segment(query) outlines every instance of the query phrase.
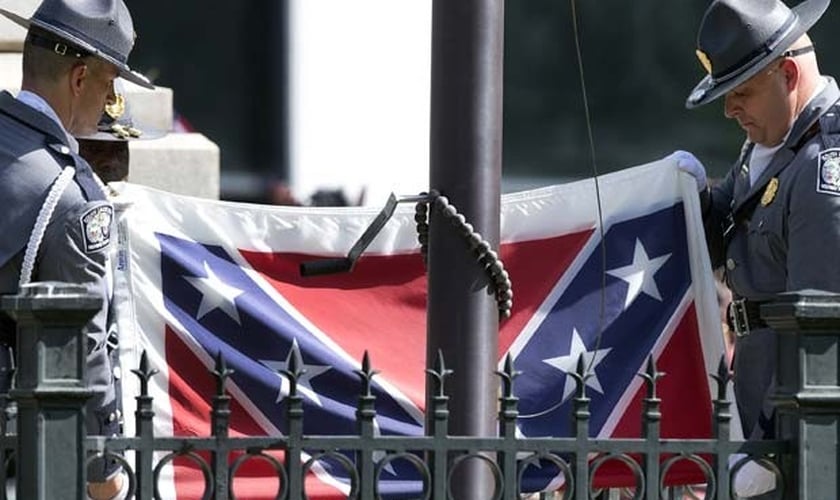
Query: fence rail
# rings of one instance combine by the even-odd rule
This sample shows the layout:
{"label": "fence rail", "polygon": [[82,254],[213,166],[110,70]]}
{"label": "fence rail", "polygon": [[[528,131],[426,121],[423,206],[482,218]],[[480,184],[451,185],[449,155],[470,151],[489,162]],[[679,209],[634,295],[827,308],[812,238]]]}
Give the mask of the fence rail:
{"label": "fence rail", "polygon": [[[546,470],[553,469],[551,486],[563,498],[593,498],[598,472],[611,463],[623,468],[632,498],[651,499],[675,497],[668,480],[680,466],[694,471],[688,474],[704,485],[704,498],[734,498],[732,477],[751,458],[759,460],[777,474],[776,498],[837,498],[837,459],[836,441],[804,444],[804,434],[817,430],[827,437],[838,428],[838,399],[807,397],[811,383],[821,381],[820,394],[826,395],[826,378],[838,374],[836,349],[840,320],[838,296],[810,293],[784,298],[770,308],[766,319],[778,329],[782,343],[779,374],[780,440],[743,442],[730,439],[731,402],[726,399],[729,373],[723,360],[714,375],[718,389],[713,403],[712,437],[705,439],[663,439],[660,434],[660,402],[656,390],[660,376],[651,357],[643,374],[647,391],[642,403],[640,438],[600,439],[589,438],[589,401],[585,391],[586,368],[581,360],[573,377],[578,382],[572,405],[573,436],[558,438],[520,438],[515,431],[518,414],[514,383],[518,373],[510,357],[498,373],[502,388],[498,402],[498,437],[448,436],[447,368],[441,355],[429,373],[431,391],[430,422],[425,436],[380,436],[376,431],[376,402],[370,387],[375,373],[366,354],[359,370],[360,388],[356,412],[357,434],[345,436],[304,435],[305,412],[297,384],[304,371],[299,352],[293,351],[285,375],[291,387],[285,401],[286,435],[278,436],[229,437],[230,399],[224,388],[231,372],[220,355],[212,372],[217,384],[210,411],[211,433],[206,437],[154,436],[154,409],[148,386],[156,371],[144,354],[134,373],[140,380],[140,393],[136,398],[135,435],[123,437],[84,436],[84,424],[82,325],[97,303],[73,286],[39,285],[2,303],[19,320],[19,342],[27,336],[27,349],[18,349],[17,388],[9,395],[19,406],[17,419],[18,433],[0,436],[6,462],[15,457],[19,498],[41,499],[84,498],[85,462],[100,453],[121,460],[130,478],[131,493],[140,499],[161,498],[160,483],[166,466],[176,460],[188,460],[203,474],[204,499],[236,499],[234,484],[243,466],[251,460],[265,461],[276,473],[276,499],[306,499],[306,475],[328,468],[336,482],[344,484],[349,499],[400,498],[447,499],[465,464],[484,466],[495,484],[493,498],[508,500],[521,498],[528,475],[542,472],[541,480],[548,485]],[[396,487],[388,470],[397,465],[412,472]]]}

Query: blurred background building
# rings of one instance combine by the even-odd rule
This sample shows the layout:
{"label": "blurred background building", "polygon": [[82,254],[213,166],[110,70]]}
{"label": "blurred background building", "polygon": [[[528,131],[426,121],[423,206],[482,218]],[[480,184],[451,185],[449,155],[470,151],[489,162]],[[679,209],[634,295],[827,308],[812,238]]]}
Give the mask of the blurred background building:
{"label": "blurred background building", "polygon": [[[385,201],[382,193],[393,187],[408,195],[426,187],[428,163],[428,94],[431,0],[249,0],[243,3],[218,0],[128,0],[139,36],[131,64],[175,92],[176,122],[200,132],[221,147],[221,194],[222,198],[269,202],[276,183],[287,184],[293,196],[305,202],[318,189],[341,189],[352,204],[361,199],[376,206]],[[697,28],[708,1],[575,0],[598,167],[602,173],[650,161],[678,149],[692,150],[706,163],[712,176],[723,174],[744,138],[737,125],[724,119],[720,102],[690,112],[684,108],[685,98],[704,73],[694,54]],[[565,0],[507,0],[506,5],[504,136],[504,190],[511,190],[591,176],[591,166],[573,30],[571,4]],[[831,75],[840,62],[840,50],[833,50],[833,27],[840,19],[840,8],[832,6],[813,32],[823,72]]]}

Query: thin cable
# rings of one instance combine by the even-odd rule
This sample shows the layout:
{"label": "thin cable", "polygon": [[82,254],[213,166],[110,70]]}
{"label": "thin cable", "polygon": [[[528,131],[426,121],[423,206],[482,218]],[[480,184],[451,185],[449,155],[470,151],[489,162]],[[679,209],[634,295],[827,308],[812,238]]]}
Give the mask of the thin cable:
{"label": "thin cable", "polygon": [[[575,0],[570,0],[573,30],[584,110],[589,144],[596,198],[599,232],[601,240],[601,271],[600,298],[598,327],[595,345],[593,351],[597,352],[600,347],[605,319],[606,283],[606,249],[602,207],[595,150],[594,137],[591,124],[591,119],[586,88],[582,55],[579,40],[580,39],[575,4]],[[554,411],[563,405],[567,400],[562,399],[548,408],[533,414],[519,415],[519,419],[527,419],[538,418]],[[585,370],[586,375],[593,367],[595,356],[593,356]]]}
{"label": "thin cable", "polygon": [[[596,198],[599,229],[601,241],[601,277],[599,319],[596,341],[594,348],[595,353],[600,347],[605,319],[606,281],[606,246],[602,207],[596,159],[594,137],[584,75],[584,70],[575,2],[575,0],[570,0],[572,24],[579,72],[581,89],[589,144]],[[586,370],[587,374],[590,370],[595,359],[593,355]]]}

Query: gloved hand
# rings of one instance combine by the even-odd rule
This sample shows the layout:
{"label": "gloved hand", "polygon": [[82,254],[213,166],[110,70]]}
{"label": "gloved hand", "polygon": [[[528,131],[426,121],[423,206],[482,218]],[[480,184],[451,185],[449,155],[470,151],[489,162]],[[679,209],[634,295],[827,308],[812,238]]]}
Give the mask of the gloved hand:
{"label": "gloved hand", "polygon": [[675,160],[679,169],[693,176],[696,180],[698,192],[707,188],[707,180],[705,168],[698,158],[688,151],[677,150],[666,158]]}
{"label": "gloved hand", "polygon": [[736,494],[740,498],[748,498],[770,492],[775,490],[777,486],[775,473],[756,461],[750,460],[743,465],[736,473],[733,479],[733,488]]}

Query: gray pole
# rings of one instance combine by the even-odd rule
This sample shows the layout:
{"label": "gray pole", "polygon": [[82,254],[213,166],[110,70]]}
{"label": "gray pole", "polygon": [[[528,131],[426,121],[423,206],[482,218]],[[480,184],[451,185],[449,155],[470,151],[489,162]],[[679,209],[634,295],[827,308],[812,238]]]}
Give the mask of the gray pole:
{"label": "gray pole", "polygon": [[[498,248],[502,141],[502,97],[504,0],[433,0],[432,24],[431,113],[430,134],[430,188],[440,191],[494,248]],[[497,434],[496,413],[499,382],[495,375],[498,339],[498,310],[489,282],[459,230],[435,210],[430,210],[428,293],[427,367],[432,368],[439,349],[443,352],[446,366],[455,370],[445,385],[451,401],[449,435],[488,436]],[[455,498],[492,498],[492,479],[485,465],[473,460],[458,469],[452,483]],[[427,409],[432,395],[427,391]]]}
{"label": "gray pole", "polygon": [[62,283],[33,283],[22,288],[18,295],[2,298],[2,309],[10,313],[17,321],[17,364],[16,387],[11,392],[11,398],[18,403],[18,482],[17,498],[44,500],[85,498],[85,403],[92,394],[85,381],[87,341],[82,328],[101,307],[102,299],[81,286]]}

